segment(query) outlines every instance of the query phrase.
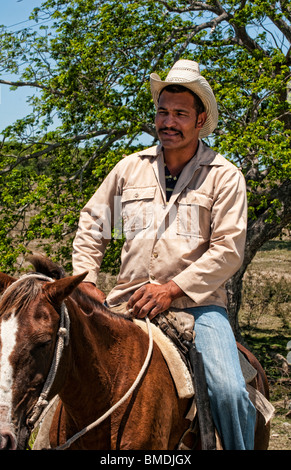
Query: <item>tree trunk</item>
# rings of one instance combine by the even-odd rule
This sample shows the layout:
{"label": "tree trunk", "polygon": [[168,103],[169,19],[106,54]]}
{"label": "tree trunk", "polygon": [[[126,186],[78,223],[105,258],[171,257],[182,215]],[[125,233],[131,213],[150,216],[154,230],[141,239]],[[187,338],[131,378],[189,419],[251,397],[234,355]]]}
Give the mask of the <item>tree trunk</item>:
{"label": "tree trunk", "polygon": [[241,342],[242,338],[240,330],[238,316],[241,303],[241,292],[244,273],[259,249],[268,241],[278,236],[284,227],[291,223],[290,197],[291,183],[288,179],[278,189],[273,196],[280,201],[282,207],[278,211],[276,219],[269,221],[270,213],[270,207],[255,220],[248,220],[248,226],[245,253],[243,264],[239,270],[227,283],[228,309],[229,319],[237,341]]}
{"label": "tree trunk", "polygon": [[238,314],[240,309],[241,304],[242,290],[242,283],[243,277],[245,270],[240,269],[227,283],[226,288],[227,288],[228,308],[228,313],[231,326],[235,335],[237,341],[241,343],[243,342],[240,330]]}

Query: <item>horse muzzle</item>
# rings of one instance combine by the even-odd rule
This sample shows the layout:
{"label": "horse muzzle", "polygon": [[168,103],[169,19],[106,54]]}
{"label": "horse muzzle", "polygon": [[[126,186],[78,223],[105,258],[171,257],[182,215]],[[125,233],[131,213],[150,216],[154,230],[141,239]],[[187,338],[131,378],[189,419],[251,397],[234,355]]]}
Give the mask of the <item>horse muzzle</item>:
{"label": "horse muzzle", "polygon": [[10,421],[9,414],[9,407],[5,403],[1,403],[0,406],[0,450],[16,450],[17,446],[17,440],[14,427]]}
{"label": "horse muzzle", "polygon": [[0,423],[0,450],[16,450],[17,446],[17,440],[14,432],[11,426],[7,423]]}

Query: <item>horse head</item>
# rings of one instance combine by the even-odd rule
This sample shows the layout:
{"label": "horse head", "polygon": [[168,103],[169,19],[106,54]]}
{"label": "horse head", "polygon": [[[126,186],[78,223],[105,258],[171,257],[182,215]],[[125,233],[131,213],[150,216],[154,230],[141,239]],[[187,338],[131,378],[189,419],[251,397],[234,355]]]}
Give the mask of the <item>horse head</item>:
{"label": "horse head", "polygon": [[65,300],[85,277],[87,273],[81,275],[67,277],[54,281],[38,274],[24,276],[18,280],[0,272],[0,291],[3,295],[0,301],[0,449],[25,449],[31,432],[29,421],[38,401],[44,384],[49,373],[54,356],[55,347],[58,336],[61,310]]}

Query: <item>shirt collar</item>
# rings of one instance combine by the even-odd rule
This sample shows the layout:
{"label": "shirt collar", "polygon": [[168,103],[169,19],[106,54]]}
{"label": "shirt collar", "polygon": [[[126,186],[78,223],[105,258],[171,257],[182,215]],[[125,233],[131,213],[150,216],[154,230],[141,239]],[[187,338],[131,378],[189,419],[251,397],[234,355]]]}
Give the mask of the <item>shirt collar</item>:
{"label": "shirt collar", "polygon": [[[209,147],[202,141],[199,138],[199,144],[198,149],[194,157],[198,163],[202,166],[224,166],[226,162],[223,156],[213,150]],[[154,157],[156,158],[163,152],[161,144],[151,147],[139,152],[137,156],[144,157]]]}

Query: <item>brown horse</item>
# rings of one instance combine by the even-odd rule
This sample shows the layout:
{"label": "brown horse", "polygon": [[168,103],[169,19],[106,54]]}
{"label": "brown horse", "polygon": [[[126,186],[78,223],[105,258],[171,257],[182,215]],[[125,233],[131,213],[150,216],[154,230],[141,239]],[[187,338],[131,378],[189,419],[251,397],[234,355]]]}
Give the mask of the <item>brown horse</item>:
{"label": "brown horse", "polygon": [[[60,401],[50,431],[51,448],[56,448],[108,411],[115,404],[124,397],[141,371],[148,353],[149,337],[127,317],[112,313],[102,305],[89,298],[84,298],[78,285],[86,275],[63,277],[62,270],[46,259],[35,257],[33,262],[38,272],[44,275],[27,275],[17,280],[0,272],[0,290],[3,294],[0,304],[0,449],[26,449],[31,428],[46,402],[58,394]],[[179,399],[168,368],[159,349],[154,343],[150,361],[139,382],[128,398],[98,425],[79,437],[70,445],[70,449],[127,450],[167,450],[176,449],[183,433],[189,426],[189,422],[185,417],[192,400]],[[269,430],[258,413],[255,448],[260,449],[268,448]],[[256,385],[265,396],[268,392],[266,379],[256,359],[252,357],[252,362],[258,369],[258,377]],[[43,391],[49,382],[46,395]]]}

